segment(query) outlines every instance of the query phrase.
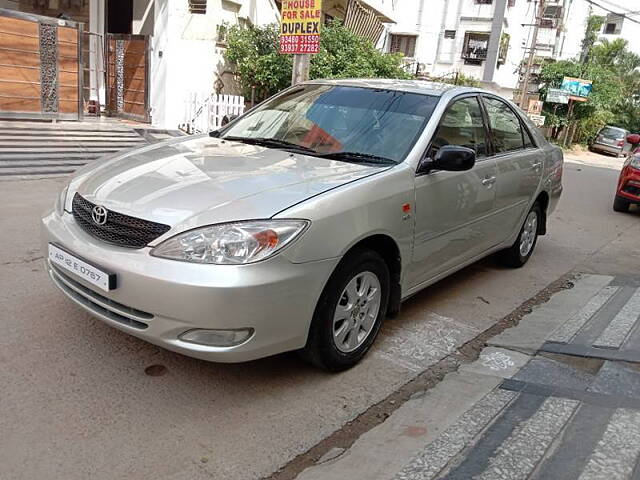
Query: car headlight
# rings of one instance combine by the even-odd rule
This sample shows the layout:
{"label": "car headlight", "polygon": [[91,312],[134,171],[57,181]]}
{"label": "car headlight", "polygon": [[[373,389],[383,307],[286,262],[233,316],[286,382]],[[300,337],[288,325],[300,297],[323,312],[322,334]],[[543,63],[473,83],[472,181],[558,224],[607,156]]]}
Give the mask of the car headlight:
{"label": "car headlight", "polygon": [[66,185],[59,194],[56,199],[55,206],[55,211],[61,216],[64,212],[67,194],[68,192],[68,185]]}
{"label": "car headlight", "polygon": [[214,225],[199,228],[179,234],[163,242],[150,252],[154,256],[169,259],[196,263],[226,265],[236,265],[254,263],[268,258],[289,244],[305,230],[310,222],[306,220],[273,219],[275,220],[245,221]]}
{"label": "car headlight", "polygon": [[638,169],[640,169],[640,154],[636,154],[631,157],[629,165],[633,168]]}

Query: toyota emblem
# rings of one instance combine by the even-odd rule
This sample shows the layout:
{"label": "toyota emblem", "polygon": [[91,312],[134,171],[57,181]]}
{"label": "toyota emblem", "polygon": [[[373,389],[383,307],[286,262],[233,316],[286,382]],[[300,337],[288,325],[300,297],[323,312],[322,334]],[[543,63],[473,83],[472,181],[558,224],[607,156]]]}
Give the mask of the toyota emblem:
{"label": "toyota emblem", "polygon": [[93,222],[98,225],[103,225],[106,223],[107,219],[107,209],[106,209],[102,206],[96,205],[92,210],[91,214]]}

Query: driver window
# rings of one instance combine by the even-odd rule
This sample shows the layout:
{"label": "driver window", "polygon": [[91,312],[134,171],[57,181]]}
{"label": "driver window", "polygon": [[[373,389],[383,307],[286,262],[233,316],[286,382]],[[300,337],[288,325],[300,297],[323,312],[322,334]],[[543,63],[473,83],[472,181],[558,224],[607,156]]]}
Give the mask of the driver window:
{"label": "driver window", "polygon": [[479,103],[477,97],[469,97],[456,101],[449,106],[443,115],[439,126],[432,143],[430,154],[431,158],[435,155],[439,148],[446,145],[452,145],[461,146],[473,149],[476,153],[477,157],[480,158],[487,156],[487,142],[485,126]]}

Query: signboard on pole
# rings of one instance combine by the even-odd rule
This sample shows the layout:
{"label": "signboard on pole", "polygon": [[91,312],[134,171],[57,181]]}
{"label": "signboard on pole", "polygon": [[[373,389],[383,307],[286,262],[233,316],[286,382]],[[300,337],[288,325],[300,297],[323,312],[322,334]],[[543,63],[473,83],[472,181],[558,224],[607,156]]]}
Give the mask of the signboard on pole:
{"label": "signboard on pole", "polygon": [[319,52],[321,16],[321,0],[282,0],[280,36],[280,54],[313,54]]}
{"label": "signboard on pole", "polygon": [[568,77],[564,77],[560,89],[568,92],[572,96],[585,98],[588,97],[592,90],[592,81],[578,78]]}
{"label": "signboard on pole", "polygon": [[546,96],[546,102],[564,104],[568,104],[569,100],[570,92],[560,89],[548,88]]}
{"label": "signboard on pole", "polygon": [[529,102],[528,109],[527,108],[527,113],[535,115],[539,115],[542,113],[543,103],[544,102],[534,99],[529,98]]}
{"label": "signboard on pole", "polygon": [[540,127],[544,126],[545,120],[546,120],[546,116],[532,114],[528,114],[529,117],[536,126]]}

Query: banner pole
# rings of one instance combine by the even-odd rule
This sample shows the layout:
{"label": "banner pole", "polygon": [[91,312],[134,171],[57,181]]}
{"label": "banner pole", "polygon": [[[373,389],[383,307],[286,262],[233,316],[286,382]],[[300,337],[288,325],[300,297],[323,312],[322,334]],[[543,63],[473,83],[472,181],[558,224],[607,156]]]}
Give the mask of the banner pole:
{"label": "banner pole", "polygon": [[292,79],[291,84],[294,85],[305,81],[309,79],[310,59],[310,54],[294,54],[293,58],[293,62]]}

